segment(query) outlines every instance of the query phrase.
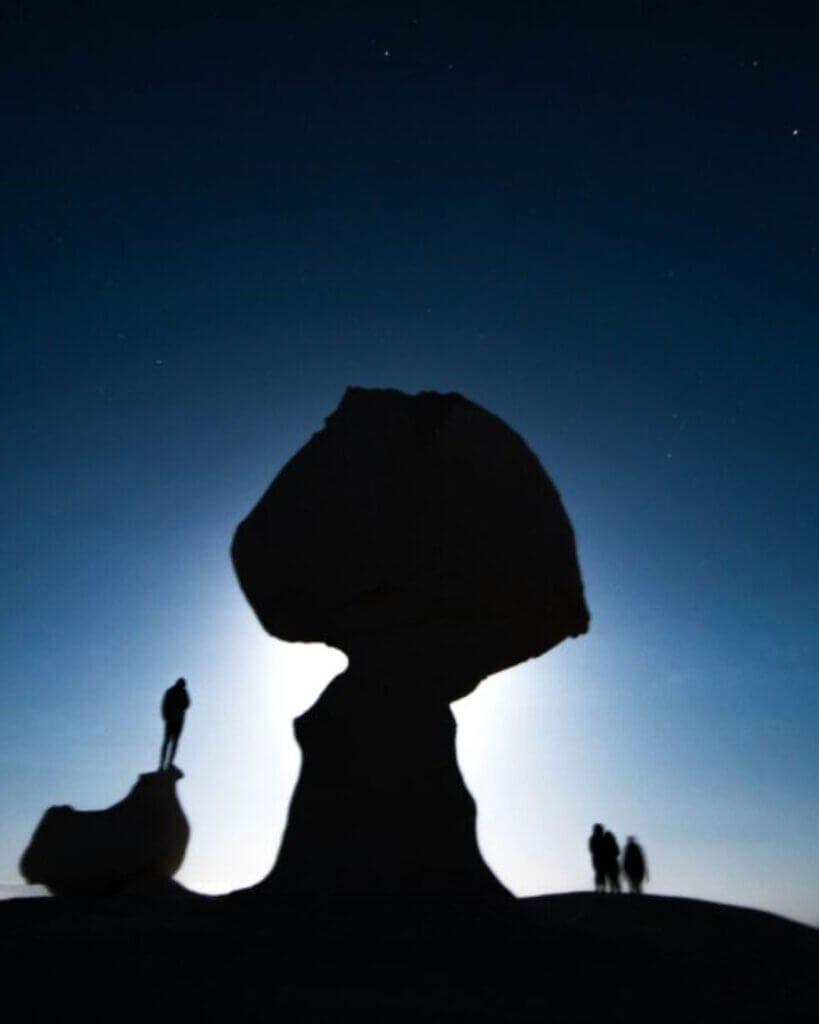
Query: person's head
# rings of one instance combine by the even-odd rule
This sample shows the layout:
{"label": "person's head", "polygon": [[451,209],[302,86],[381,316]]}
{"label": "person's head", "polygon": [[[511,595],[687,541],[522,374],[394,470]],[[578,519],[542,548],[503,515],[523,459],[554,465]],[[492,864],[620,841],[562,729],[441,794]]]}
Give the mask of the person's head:
{"label": "person's head", "polygon": [[599,823],[595,823],[593,826],[593,833],[597,835],[603,832],[603,826]]}
{"label": "person's head", "polygon": [[177,679],[175,685],[174,683],[175,688],[180,689],[184,688],[186,684],[186,680],[182,677]]}

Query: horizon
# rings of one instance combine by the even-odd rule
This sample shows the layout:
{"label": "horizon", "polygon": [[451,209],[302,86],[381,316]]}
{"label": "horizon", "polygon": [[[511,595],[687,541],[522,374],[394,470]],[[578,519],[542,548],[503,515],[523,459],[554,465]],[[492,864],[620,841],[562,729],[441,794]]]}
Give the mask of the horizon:
{"label": "horizon", "polygon": [[266,635],[241,594],[227,555],[233,532],[279,470],[333,411],[347,385],[460,392],[521,434],[555,484],[574,527],[591,620],[588,634],[489,679],[455,705],[460,769],[478,804],[478,837],[487,864],[517,896],[593,888],[587,841],[594,821],[643,843],[651,872],[646,891],[756,907],[816,926],[819,912],[814,866],[819,840],[819,640],[811,612],[819,603],[817,348],[819,245],[817,114],[819,74],[804,23],[765,4],[740,18],[672,6],[644,14],[516,8],[486,17],[418,5],[409,13],[368,7],[319,19],[306,12],[215,13],[70,11],[46,3],[35,13],[0,12],[6,88],[0,98],[8,129],[7,224],[0,250],[8,301],[0,311],[4,435],[2,816],[0,887],[20,885],[17,863],[41,815],[53,803],[94,810],[116,803],[159,758],[161,693],[181,674],[193,699],[179,747],[179,796],[193,833],[178,880],[198,892],[228,891],[257,882],[272,866],[299,764],[291,726],[345,662],[323,645],[287,645]]}

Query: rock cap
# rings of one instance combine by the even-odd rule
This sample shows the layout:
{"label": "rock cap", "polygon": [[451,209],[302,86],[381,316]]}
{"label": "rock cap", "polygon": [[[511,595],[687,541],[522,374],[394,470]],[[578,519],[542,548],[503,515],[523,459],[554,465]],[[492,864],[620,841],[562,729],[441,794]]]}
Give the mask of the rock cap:
{"label": "rock cap", "polygon": [[411,395],[395,390],[351,387],[318,433],[287,463],[235,533],[231,554],[241,587],[266,631],[288,641],[323,641],[354,657],[380,645],[411,659],[413,650],[427,652],[459,691],[467,692],[484,676],[546,651],[564,639],[586,632],[589,621],[572,527],[555,486],[521,437],[496,416],[457,393],[426,392]]}

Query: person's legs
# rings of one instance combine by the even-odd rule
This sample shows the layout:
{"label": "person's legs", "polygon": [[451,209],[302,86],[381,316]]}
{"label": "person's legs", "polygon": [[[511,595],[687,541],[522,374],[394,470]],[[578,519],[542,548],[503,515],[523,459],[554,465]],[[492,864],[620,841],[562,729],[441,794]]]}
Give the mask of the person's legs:
{"label": "person's legs", "polygon": [[169,728],[170,748],[166,767],[169,768],[173,766],[178,744],[182,729],[183,721],[169,723],[168,730]]}
{"label": "person's legs", "polygon": [[161,749],[159,768],[159,772],[165,770],[166,766],[166,757],[171,739],[170,731],[166,724],[165,733]]}

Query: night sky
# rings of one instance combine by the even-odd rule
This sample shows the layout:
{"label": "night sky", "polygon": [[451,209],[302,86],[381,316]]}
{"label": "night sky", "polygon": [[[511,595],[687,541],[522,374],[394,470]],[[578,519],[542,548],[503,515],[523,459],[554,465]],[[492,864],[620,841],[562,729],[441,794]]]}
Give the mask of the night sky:
{"label": "night sky", "polygon": [[224,891],[257,881],[273,862],[299,760],[290,725],[345,661],[323,647],[290,647],[265,636],[235,582],[227,553],[233,531],[279,469],[353,385],[461,392],[499,415],[525,437],[557,485],[575,527],[592,622],[589,634],[489,681],[456,706],[462,770],[478,802],[480,845],[498,876],[518,895],[592,887],[586,842],[593,821],[642,840],[651,872],[648,890],[759,906],[813,923],[819,922],[819,629],[818,441],[819,437],[819,14],[777,3],[221,4],[38,3],[7,0],[0,7],[0,335],[2,690],[0,725],[0,883],[17,893],[17,861],[42,811],[53,802],[94,809],[114,802],[159,759],[161,692],[182,674],[193,700],[179,750],[180,798],[194,830],[180,880],[199,891]]}

